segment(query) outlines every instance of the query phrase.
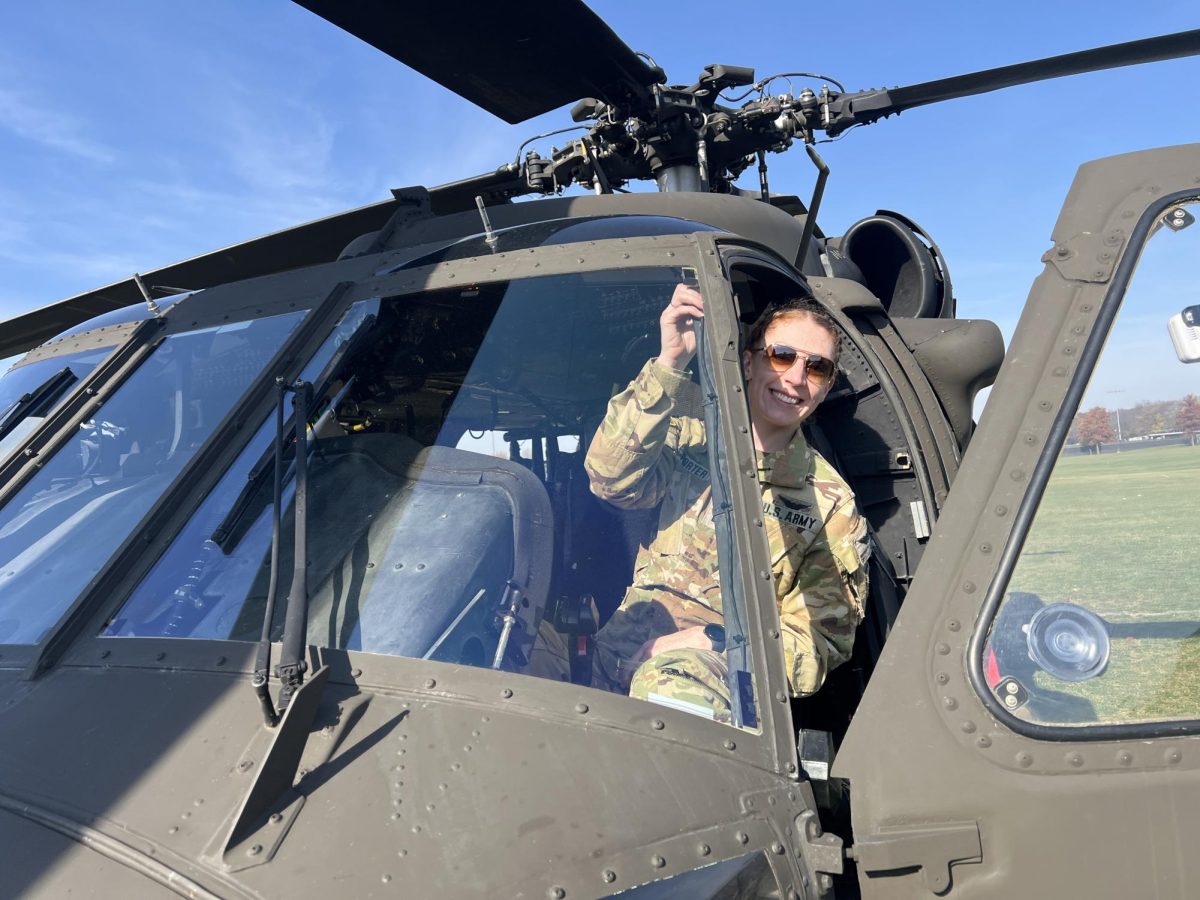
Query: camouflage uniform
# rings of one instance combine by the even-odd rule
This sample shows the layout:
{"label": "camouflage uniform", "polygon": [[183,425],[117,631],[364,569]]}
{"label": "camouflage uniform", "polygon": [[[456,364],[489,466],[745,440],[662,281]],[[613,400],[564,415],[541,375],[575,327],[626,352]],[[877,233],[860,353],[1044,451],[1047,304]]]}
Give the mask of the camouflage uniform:
{"label": "camouflage uniform", "polygon": [[[700,417],[698,388],[686,374],[649,361],[625,390],[612,398],[605,419],[590,445],[585,462],[594,495],[626,510],[660,506],[657,535],[637,556],[632,583],[618,609],[597,635],[594,684],[623,692],[629,682],[631,694],[670,703],[676,699],[727,721],[729,705],[724,654],[690,649],[661,653],[640,667],[631,681],[627,663],[645,641],[692,626],[723,622],[704,425]],[[868,542],[865,522],[856,510],[850,488],[798,431],[785,450],[758,454],[758,469],[790,687],[795,696],[816,692],[829,670],[849,658],[856,626],[862,620],[867,581]]]}

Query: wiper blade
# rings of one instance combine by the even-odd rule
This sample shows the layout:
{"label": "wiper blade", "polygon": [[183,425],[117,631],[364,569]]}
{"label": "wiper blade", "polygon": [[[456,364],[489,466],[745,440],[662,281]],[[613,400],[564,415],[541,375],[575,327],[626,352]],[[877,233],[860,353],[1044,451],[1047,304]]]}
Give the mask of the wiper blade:
{"label": "wiper blade", "polygon": [[32,415],[45,414],[78,379],[69,367],[64,367],[31,391],[21,396],[0,414],[0,440],[4,439],[22,421]]}

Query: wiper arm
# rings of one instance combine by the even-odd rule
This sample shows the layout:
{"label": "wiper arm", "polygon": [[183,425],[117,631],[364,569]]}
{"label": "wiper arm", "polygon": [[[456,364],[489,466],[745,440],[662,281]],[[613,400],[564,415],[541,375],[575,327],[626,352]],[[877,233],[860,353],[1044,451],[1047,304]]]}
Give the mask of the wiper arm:
{"label": "wiper arm", "polygon": [[[268,475],[275,469],[276,457],[271,447],[267,449],[249,472],[246,483],[231,506],[229,511],[209,538],[228,554],[230,546],[236,546],[241,535],[234,533],[261,493]],[[366,316],[351,335],[335,352],[316,383],[313,396],[320,397],[327,391],[330,384],[340,376],[347,362],[355,357],[378,318],[374,313]],[[337,406],[355,380],[351,377],[329,404],[326,414]],[[294,415],[283,428],[276,428],[277,435],[294,428]]]}
{"label": "wiper arm", "polygon": [[307,665],[304,656],[307,632],[308,597],[307,518],[308,485],[307,470],[307,424],[308,407],[312,397],[312,385],[305,382],[298,382],[294,387],[294,418],[296,422],[295,483],[293,502],[294,533],[293,548],[293,575],[288,597],[282,641],[281,658],[275,673],[281,682],[279,701],[280,715],[286,710],[292,697],[302,684]]}
{"label": "wiper arm", "polygon": [[[302,683],[307,667],[303,652],[307,630],[308,584],[307,577],[307,460],[308,450],[307,427],[308,409],[312,396],[312,385],[303,381],[290,386],[280,382],[276,416],[272,533],[269,580],[260,639],[252,682],[267,725],[274,728]],[[281,657],[275,673],[281,682],[278,710],[271,702],[268,683],[270,666],[271,634],[278,588],[280,547],[282,530],[282,458],[285,432],[283,410],[284,396],[292,391],[295,429],[295,488],[293,502],[293,574],[288,596]]]}
{"label": "wiper arm", "polygon": [[64,367],[31,391],[21,396],[0,414],[0,440],[4,439],[22,421],[31,415],[47,412],[78,379],[69,367]]}

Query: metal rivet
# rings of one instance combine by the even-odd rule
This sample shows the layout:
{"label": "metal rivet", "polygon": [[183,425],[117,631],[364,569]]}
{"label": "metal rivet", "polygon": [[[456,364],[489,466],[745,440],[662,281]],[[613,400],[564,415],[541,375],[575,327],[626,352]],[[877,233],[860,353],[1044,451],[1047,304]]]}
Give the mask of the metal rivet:
{"label": "metal rivet", "polygon": [[548,892],[548,896],[554,900],[563,900],[566,896],[566,890],[558,886],[554,886]]}
{"label": "metal rivet", "polygon": [[225,665],[227,661],[227,657],[223,656],[219,656],[215,663],[219,667]]}
{"label": "metal rivet", "polygon": [[605,883],[610,884],[616,880],[617,876],[613,870],[607,869],[602,872],[602,879]]}
{"label": "metal rivet", "polygon": [[99,656],[103,659],[108,658],[111,654],[110,650],[105,649],[100,652]]}
{"label": "metal rivet", "polygon": [[935,648],[936,652],[940,655],[948,655],[951,649],[948,644],[944,643],[938,643]]}
{"label": "metal rivet", "polygon": [[427,689],[433,689],[436,685],[436,680],[432,678],[429,678],[424,681],[424,687]]}
{"label": "metal rivet", "polygon": [[961,629],[961,624],[957,619],[952,619],[947,622],[947,628],[952,632],[957,632]]}
{"label": "metal rivet", "polygon": [[768,570],[761,570],[760,573],[760,577],[764,580],[771,580],[773,574]]}
{"label": "metal rivet", "polygon": [[662,731],[665,727],[665,722],[660,719],[654,719],[652,722],[652,728],[657,731]]}
{"label": "metal rivet", "polygon": [[1032,756],[1026,752],[1020,752],[1015,757],[1017,764],[1022,768],[1027,768],[1031,766],[1033,762]]}
{"label": "metal rivet", "polygon": [[1024,480],[1025,476],[1024,471],[1020,469],[1015,469],[1010,474],[1010,478],[1014,481],[1019,481]]}
{"label": "metal rivet", "polygon": [[580,714],[586,714],[589,710],[589,706],[585,703],[576,703],[575,711]]}
{"label": "metal rivet", "polygon": [[979,747],[985,749],[990,748],[992,741],[988,736],[984,735],[979,737],[976,742]]}
{"label": "metal rivet", "polygon": [[976,725],[970,721],[965,721],[961,726],[961,730],[966,734],[973,734],[976,730]]}
{"label": "metal rivet", "polygon": [[263,849],[262,845],[256,844],[247,849],[247,855],[252,857],[261,854]]}
{"label": "metal rivet", "polygon": [[176,834],[179,830],[178,826],[171,826],[168,830],[169,835],[170,834]]}
{"label": "metal rivet", "polygon": [[775,696],[777,701],[785,704],[788,700],[786,693],[781,690],[777,692]]}
{"label": "metal rivet", "polygon": [[980,552],[986,554],[990,553],[992,549],[992,545],[989,543],[982,543],[979,548]]}
{"label": "metal rivet", "polygon": [[270,822],[277,824],[282,821],[282,814],[277,812],[271,814],[270,818]]}
{"label": "metal rivet", "polygon": [[935,679],[939,685],[946,685],[949,681],[949,675],[943,672],[937,674]]}
{"label": "metal rivet", "polygon": [[774,639],[780,639],[780,633],[778,629],[771,629],[770,636]]}
{"label": "metal rivet", "polygon": [[1007,506],[1003,505],[999,505],[995,507],[994,512],[998,516],[1002,517],[1007,514],[1008,510]]}
{"label": "metal rivet", "polygon": [[507,699],[511,698],[513,695],[513,691],[509,688],[505,688],[500,691],[502,698]]}
{"label": "metal rivet", "polygon": [[654,855],[651,859],[651,865],[655,868],[663,868],[666,864],[665,858],[660,855]]}
{"label": "metal rivet", "polygon": [[943,704],[946,709],[952,711],[957,709],[958,704],[956,700],[952,697],[944,697],[943,700]]}
{"label": "metal rivet", "polygon": [[1052,374],[1057,377],[1063,377],[1067,375],[1068,371],[1067,367],[1058,366],[1060,367],[1056,367],[1052,370]]}
{"label": "metal rivet", "polygon": [[238,769],[243,772],[247,771],[254,766],[254,761],[246,759],[248,760],[242,760],[238,765]]}
{"label": "metal rivet", "polygon": [[711,846],[705,843],[701,843],[697,848],[698,855],[702,857],[708,857],[711,853]]}
{"label": "metal rivet", "polygon": [[155,661],[161,661],[165,659],[167,654],[162,651],[155,654]]}
{"label": "metal rivet", "polygon": [[1181,762],[1183,757],[1181,751],[1177,749],[1168,749],[1165,754],[1165,758],[1168,764],[1177,764]]}
{"label": "metal rivet", "polygon": [[772,843],[771,848],[773,853],[777,854],[784,854],[784,849],[783,844],[777,841]]}
{"label": "metal rivet", "polygon": [[1118,763],[1123,766],[1128,766],[1132,764],[1133,760],[1133,755],[1127,751],[1121,751],[1117,756]]}
{"label": "metal rivet", "polygon": [[788,762],[786,766],[786,771],[790,774],[795,774],[797,770],[796,763],[792,762]]}
{"label": "metal rivet", "polygon": [[744,845],[749,842],[749,835],[743,831],[739,831],[736,835],[736,839],[739,843]]}
{"label": "metal rivet", "polygon": [[362,674],[362,670],[359,668],[352,668],[351,673],[352,677],[359,678]]}
{"label": "metal rivet", "polygon": [[971,581],[963,582],[962,588],[963,592],[969,594],[974,593],[976,589],[976,585]]}
{"label": "metal rivet", "polygon": [[732,739],[728,739],[723,743],[726,750],[732,751],[736,749],[736,743]]}

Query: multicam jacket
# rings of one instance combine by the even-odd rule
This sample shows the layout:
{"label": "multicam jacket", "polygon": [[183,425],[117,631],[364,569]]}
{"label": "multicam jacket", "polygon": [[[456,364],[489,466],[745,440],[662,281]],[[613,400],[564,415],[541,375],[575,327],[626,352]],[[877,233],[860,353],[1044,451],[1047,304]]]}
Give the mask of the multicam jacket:
{"label": "multicam jacket", "polygon": [[[688,375],[650,360],[625,390],[614,396],[584,460],[594,495],[626,510],[661,506],[657,535],[637,556],[632,584],[617,611],[597,636],[597,672],[613,686],[621,684],[622,667],[646,640],[695,625],[723,621],[704,426],[699,413],[700,392]],[[839,475],[806,441],[799,430],[786,450],[759,454],[758,471],[781,623],[789,682],[794,695],[807,695],[819,689],[828,671],[849,658],[856,626],[863,618],[869,551],[866,524],[855,508],[853,493]]]}

